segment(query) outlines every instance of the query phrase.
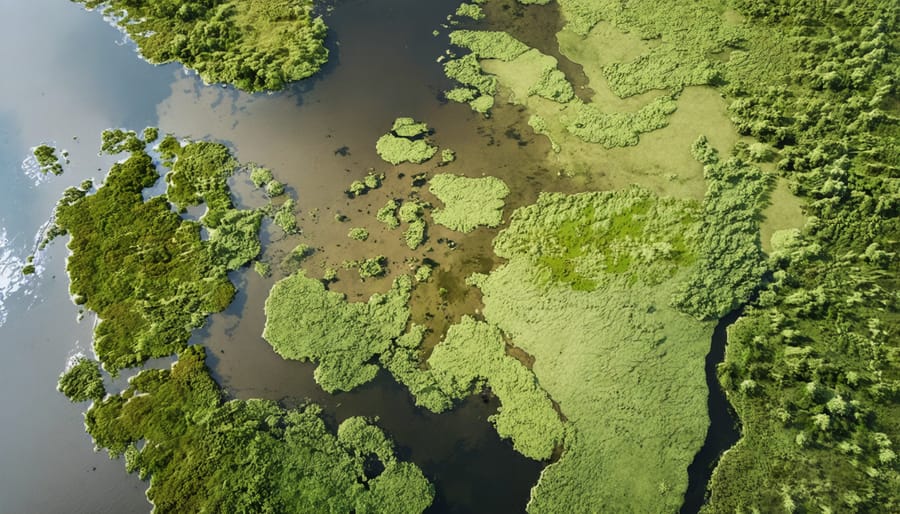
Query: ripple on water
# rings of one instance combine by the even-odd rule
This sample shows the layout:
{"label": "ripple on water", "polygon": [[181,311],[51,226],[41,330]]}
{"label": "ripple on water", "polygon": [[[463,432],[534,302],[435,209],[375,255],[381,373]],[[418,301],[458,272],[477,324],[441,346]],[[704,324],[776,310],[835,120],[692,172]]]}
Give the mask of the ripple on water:
{"label": "ripple on water", "polygon": [[[7,306],[13,294],[21,290],[30,297],[30,290],[26,288],[30,278],[22,273],[22,269],[25,265],[25,261],[21,254],[21,249],[8,239],[6,229],[0,224],[0,327],[5,324],[8,314]],[[35,261],[36,268],[41,267]]]}

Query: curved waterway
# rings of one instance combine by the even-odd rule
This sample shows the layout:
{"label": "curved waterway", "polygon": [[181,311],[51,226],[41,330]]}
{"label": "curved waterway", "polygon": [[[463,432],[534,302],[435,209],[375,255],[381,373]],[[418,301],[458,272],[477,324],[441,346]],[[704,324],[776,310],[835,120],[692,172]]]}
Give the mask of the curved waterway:
{"label": "curved waterway", "polygon": [[705,501],[706,490],[713,471],[722,453],[732,447],[740,438],[739,422],[726,396],[722,390],[717,377],[717,365],[723,361],[727,338],[727,328],[740,317],[740,309],[723,317],[718,323],[713,332],[710,351],[707,355],[705,366],[707,385],[709,390],[708,405],[710,424],[704,444],[692,463],[688,468],[689,484],[681,510],[681,514],[693,514],[698,512]]}

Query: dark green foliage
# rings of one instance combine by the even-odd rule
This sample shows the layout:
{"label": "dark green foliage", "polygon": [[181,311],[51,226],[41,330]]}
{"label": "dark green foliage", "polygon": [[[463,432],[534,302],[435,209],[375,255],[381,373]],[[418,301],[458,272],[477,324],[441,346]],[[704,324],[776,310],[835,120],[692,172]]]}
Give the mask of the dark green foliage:
{"label": "dark green foliage", "polygon": [[760,246],[759,235],[759,216],[763,206],[770,179],[757,168],[733,158],[720,162],[716,153],[702,136],[692,147],[692,152],[697,159],[707,163],[703,168],[708,190],[704,200],[698,263],[684,289],[675,294],[672,302],[679,310],[701,319],[718,319],[745,302],[758,287],[767,268]]}
{"label": "dark green foliage", "polygon": [[98,362],[80,356],[59,378],[57,389],[64,394],[73,402],[80,402],[90,400],[101,400],[106,393]]}
{"label": "dark green foliage", "polygon": [[[350,418],[339,426],[337,438],[326,429],[318,407],[311,405],[295,410],[286,410],[266,400],[222,400],[222,393],[210,377],[204,363],[205,351],[194,345],[182,351],[172,370],[149,370],[136,375],[121,395],[109,397],[91,408],[86,415],[86,426],[98,446],[107,449],[112,456],[125,455],[126,467],[151,481],[146,497],[154,504],[154,512],[421,512],[432,502],[433,489],[416,466],[395,459],[392,445],[383,432],[360,418]],[[371,456],[379,460],[385,469],[375,477],[366,476],[365,463]]]}
{"label": "dark green foliage", "polygon": [[54,147],[43,144],[35,148],[33,153],[42,173],[52,172],[55,175],[61,175],[63,172],[63,167],[55,153],[56,149]]}
{"label": "dark green foliage", "polygon": [[68,269],[71,294],[98,314],[100,321],[94,332],[94,347],[100,361],[112,374],[125,367],[135,366],[150,358],[169,355],[184,347],[193,328],[201,326],[207,315],[225,309],[235,292],[225,272],[240,266],[259,252],[255,231],[259,224],[259,214],[238,212],[233,209],[225,180],[234,165],[225,147],[208,143],[188,143],[183,147],[169,136],[160,146],[167,148],[168,159],[176,159],[168,188],[185,204],[192,205],[204,200],[215,202],[203,220],[206,224],[215,221],[208,243],[200,240],[200,224],[183,219],[172,211],[165,195],[143,200],[143,190],[155,184],[160,174],[138,138],[130,132],[108,131],[103,134],[106,151],[134,150],[127,158],[113,165],[103,185],[93,194],[88,194],[91,183],[67,190],[57,205],[55,224],[48,237],[67,233],[71,235]]}
{"label": "dark green foliage", "polygon": [[225,82],[248,91],[276,90],[285,87],[286,83],[308,77],[316,72],[327,61],[328,51],[324,45],[326,28],[322,19],[311,15],[313,4],[311,0],[196,0],[185,2],[173,0],[75,0],[89,8],[100,7],[107,14],[116,13],[116,24],[136,42],[143,57],[156,64],[179,61],[189,68],[196,70],[206,83]]}

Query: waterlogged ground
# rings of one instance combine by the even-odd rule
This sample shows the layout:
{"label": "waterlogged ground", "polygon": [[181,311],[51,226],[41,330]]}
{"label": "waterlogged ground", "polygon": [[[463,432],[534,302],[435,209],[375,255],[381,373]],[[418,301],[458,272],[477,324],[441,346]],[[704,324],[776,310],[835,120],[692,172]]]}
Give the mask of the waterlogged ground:
{"label": "waterlogged ground", "polygon": [[[80,408],[54,391],[57,376],[73,354],[90,354],[91,315],[79,323],[66,291],[63,244],[56,243],[36,256],[37,274],[25,279],[19,272],[62,190],[87,178],[99,179],[113,158],[95,156],[102,128],[157,126],[178,136],[224,142],[239,160],[270,167],[295,201],[301,234],[289,236],[269,221],[263,222],[263,261],[272,267],[268,277],[244,268],[228,274],[239,291],[233,303],[192,335],[191,342],[205,345],[212,375],[231,397],[271,399],[290,407],[309,399],[323,406],[326,424],[332,429],[352,416],[371,416],[395,440],[399,457],[416,463],[436,486],[435,512],[522,512],[545,464],[518,455],[488,421],[500,403],[488,392],[467,398],[448,413],[434,414],[415,406],[413,397],[384,370],[353,392],[326,394],[313,378],[314,364],[285,360],[261,337],[266,319],[262,307],[272,285],[297,268],[284,260],[299,243],[312,248],[302,267],[315,279],[337,271],[328,288],[358,302],[390,289],[392,277],[413,272],[424,261],[435,269],[411,292],[411,321],[429,328],[423,340],[423,358],[430,356],[451,325],[484,318],[514,337],[509,353],[531,369],[579,434],[566,442],[567,453],[549,469],[532,509],[551,512],[556,504],[614,506],[640,496],[653,508],[678,509],[687,481],[685,469],[701,445],[706,431],[704,358],[719,309],[686,303],[703,322],[680,315],[667,302],[717,255],[705,252],[710,221],[729,222],[728,212],[716,212],[716,178],[704,177],[704,159],[692,145],[702,133],[725,157],[734,143],[755,141],[737,136],[721,93],[700,84],[682,89],[664,127],[641,133],[638,146],[588,144],[573,135],[544,137],[528,126],[532,114],[550,117],[555,107],[545,99],[525,98],[516,62],[488,58],[480,66],[500,79],[490,118],[442,97],[454,84],[435,60],[450,46],[443,24],[456,2],[346,1],[322,7],[329,30],[330,59],[320,75],[273,95],[249,95],[230,88],[210,87],[173,64],[154,68],[140,61],[116,30],[74,5],[52,6],[42,0],[8,9],[1,38],[3,57],[24,75],[0,85],[0,155],[6,187],[0,213],[0,339],[5,354],[0,371],[11,394],[6,407],[14,415],[2,430],[5,481],[0,487],[0,511],[144,511],[143,484],[97,453],[81,430]],[[411,250],[403,239],[407,224],[393,230],[375,218],[389,200],[441,205],[422,180],[421,173],[496,177],[508,186],[502,218],[537,201],[540,192],[612,191],[638,184],[652,206],[659,195],[675,198],[659,211],[686,216],[678,230],[667,226],[661,233],[688,232],[688,242],[660,238],[658,225],[622,228],[622,239],[601,240],[586,251],[622,253],[584,275],[551,267],[569,287],[548,286],[523,268],[533,257],[525,242],[495,250],[492,243],[499,230],[479,228],[465,235],[428,220],[425,245]],[[578,100],[605,110],[632,112],[655,100],[654,90],[621,100],[604,78],[600,66],[653,50],[646,41],[604,22],[591,28],[586,46],[562,27],[555,6],[524,7],[508,1],[487,4],[488,22],[555,60]],[[375,154],[375,142],[400,115],[428,123],[431,143],[456,152],[453,162],[389,165]],[[767,252],[772,233],[804,224],[798,202],[783,181],[771,184],[759,202],[744,206]],[[580,370],[598,382],[593,390],[565,375],[578,348],[561,358],[552,337],[572,328],[527,312],[542,300],[590,331],[565,338],[582,345],[597,363],[614,354],[597,377],[593,368]],[[646,418],[613,385],[624,376],[638,389],[662,374],[672,379],[672,389],[653,388],[652,400],[667,405],[630,438],[622,436]],[[63,176],[47,178],[36,171],[30,149],[43,142],[71,151]],[[255,208],[267,202],[245,174],[229,180],[240,207]],[[386,277],[361,280],[358,272],[342,263],[385,256]],[[643,220],[644,206],[585,221],[584,233],[596,223]],[[656,251],[668,255],[649,278],[627,264]],[[380,186],[354,198],[345,191],[371,172],[385,175]],[[647,483],[626,480],[665,450]],[[593,422],[599,404],[612,407],[609,428],[620,440]],[[600,480],[604,471],[615,479],[585,490],[566,491],[576,480]],[[615,339],[593,345],[592,332],[615,332]],[[646,456],[637,463],[623,457],[639,446]],[[368,238],[348,238],[350,228],[365,229]],[[620,339],[633,342],[625,356],[616,345]],[[108,389],[113,393],[125,387],[122,376]],[[170,359],[148,363],[150,367],[168,367]],[[615,48],[611,54],[595,54],[600,47]],[[42,31],[22,31],[40,21]],[[465,282],[475,272],[479,288]],[[706,208],[707,226],[696,216]],[[469,19],[461,26],[486,27]],[[614,204],[616,196],[597,198]]]}

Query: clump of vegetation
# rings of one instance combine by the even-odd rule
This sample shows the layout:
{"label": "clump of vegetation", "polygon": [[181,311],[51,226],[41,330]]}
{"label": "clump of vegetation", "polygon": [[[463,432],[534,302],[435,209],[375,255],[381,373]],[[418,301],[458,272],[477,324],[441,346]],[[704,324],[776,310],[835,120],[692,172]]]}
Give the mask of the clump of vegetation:
{"label": "clump of vegetation", "polygon": [[324,44],[326,28],[322,18],[312,16],[313,4],[311,0],[272,0],[268,2],[227,0],[189,1],[163,0],[151,2],[124,0],[76,0],[90,9],[99,8],[136,42],[141,55],[155,65],[179,60],[185,67],[195,70],[206,83],[228,83],[249,92],[281,90],[287,83],[312,76],[328,60],[328,51]]}
{"label": "clump of vegetation", "polygon": [[443,149],[441,152],[441,165],[445,165],[455,161],[456,159],[456,154],[454,150],[450,149]]}
{"label": "clump of vegetation", "polygon": [[484,19],[485,15],[480,5],[466,3],[462,3],[455,12],[456,16],[472,18],[471,19],[475,20],[479,20]]}
{"label": "clump of vegetation", "polygon": [[251,165],[250,172],[250,179],[256,188],[263,188],[270,182],[274,180],[273,172],[268,168],[255,165]]}
{"label": "clump of vegetation", "polygon": [[42,144],[33,149],[33,153],[42,173],[52,172],[55,175],[61,175],[64,170],[59,158],[56,154],[56,148],[45,144]]}
{"label": "clump of vegetation", "polygon": [[[145,370],[133,378],[124,392],[94,404],[86,414],[85,423],[98,448],[106,448],[112,457],[124,456],[126,469],[151,482],[146,496],[159,512],[275,512],[296,511],[325,512],[374,511],[421,512],[431,503],[435,491],[415,465],[397,460],[391,442],[380,429],[361,418],[348,418],[338,428],[337,435],[330,433],[321,417],[321,409],[313,404],[289,411],[267,400],[225,400],[204,364],[205,353],[202,347],[192,346],[183,350],[170,370]],[[372,474],[369,461],[378,461],[381,473]]]}
{"label": "clump of vegetation", "polygon": [[73,402],[81,402],[89,400],[99,401],[106,395],[106,391],[98,362],[84,357],[78,357],[59,378],[57,389]]}
{"label": "clump of vegetation", "polygon": [[404,234],[404,241],[409,249],[413,250],[419,247],[426,239],[426,222],[420,218],[409,223],[408,227]]}
{"label": "clump of vegetation", "polygon": [[253,269],[260,277],[265,278],[270,277],[272,269],[270,264],[266,262],[257,260],[253,264]]}
{"label": "clump of vegetation", "polygon": [[377,256],[372,258],[368,258],[354,264],[357,267],[360,277],[364,279],[369,278],[379,277],[385,274],[386,270],[386,265],[387,259],[383,256]]}
{"label": "clump of vegetation", "polygon": [[[202,142],[189,142],[183,145],[170,136],[160,145],[164,160],[170,164],[167,194],[144,199],[144,190],[158,182],[159,171],[143,147],[143,142],[132,132],[106,131],[103,138],[105,151],[127,150],[131,155],[112,166],[103,185],[90,195],[91,182],[67,189],[57,205],[54,226],[48,232],[48,238],[69,234],[71,254],[67,264],[71,295],[97,314],[100,321],[94,329],[94,349],[99,360],[110,373],[139,364],[150,358],[170,355],[185,346],[193,328],[201,326],[208,314],[221,311],[229,304],[235,289],[227,277],[227,271],[243,265],[258,254],[258,213],[235,210],[232,206],[226,180],[236,167],[225,146]],[[201,223],[183,219],[170,208],[169,200],[178,206],[207,202],[208,211],[201,221],[210,231],[210,240],[204,241],[200,238]]]}
{"label": "clump of vegetation", "polygon": [[414,276],[417,282],[426,282],[431,276],[433,271],[433,267],[428,264],[422,264],[414,271]]}
{"label": "clump of vegetation", "polygon": [[496,227],[501,223],[504,201],[510,191],[504,182],[494,177],[470,178],[449,174],[438,174],[431,178],[429,188],[431,193],[444,203],[444,208],[433,211],[432,216],[435,222],[457,231],[468,233],[479,226]]}
{"label": "clump of vegetation", "polygon": [[289,198],[277,209],[274,215],[274,223],[280,227],[285,234],[296,234],[300,231],[294,211],[295,207],[295,203],[294,200]]}
{"label": "clump of vegetation", "polygon": [[348,391],[374,378],[379,367],[370,360],[386,351],[405,329],[409,316],[407,304],[412,284],[408,276],[397,277],[388,293],[373,295],[368,302],[348,302],[343,295],[326,290],[320,281],[308,277],[301,271],[274,284],[265,304],[266,324],[263,336],[278,354],[288,359],[317,361],[315,380],[327,391]]}
{"label": "clump of vegetation", "polygon": [[363,180],[357,180],[353,181],[347,191],[347,194],[352,197],[359,196],[366,193],[370,190],[379,188],[385,177],[384,173],[376,174],[370,171]]}
{"label": "clump of vegetation", "polygon": [[505,32],[497,31],[456,30],[450,33],[450,40],[452,44],[465,48],[481,58],[488,59],[498,59],[504,61],[510,61],[529,50],[528,46],[514,38]]}
{"label": "clump of vegetation", "polygon": [[423,123],[417,123],[411,118],[398,118],[395,122],[391,132],[380,137],[376,143],[376,151],[383,160],[395,165],[405,162],[420,164],[430,159],[437,151],[437,147],[432,145],[425,136],[428,131],[427,126]]}
{"label": "clump of vegetation", "polygon": [[563,121],[566,125],[566,130],[586,142],[593,143],[599,143],[608,148],[630,146],[638,144],[640,134],[663,128],[668,125],[668,118],[676,109],[676,103],[672,98],[660,97],[634,113],[602,113],[594,105],[577,102],[573,105],[577,107],[563,114]]}
{"label": "clump of vegetation", "polygon": [[355,227],[350,229],[348,236],[350,238],[359,241],[366,241],[369,236],[369,232],[365,228]]}
{"label": "clump of vegetation", "polygon": [[376,219],[385,224],[392,230],[400,226],[400,221],[396,214],[397,210],[401,204],[395,200],[391,199],[381,208],[376,212]]}

